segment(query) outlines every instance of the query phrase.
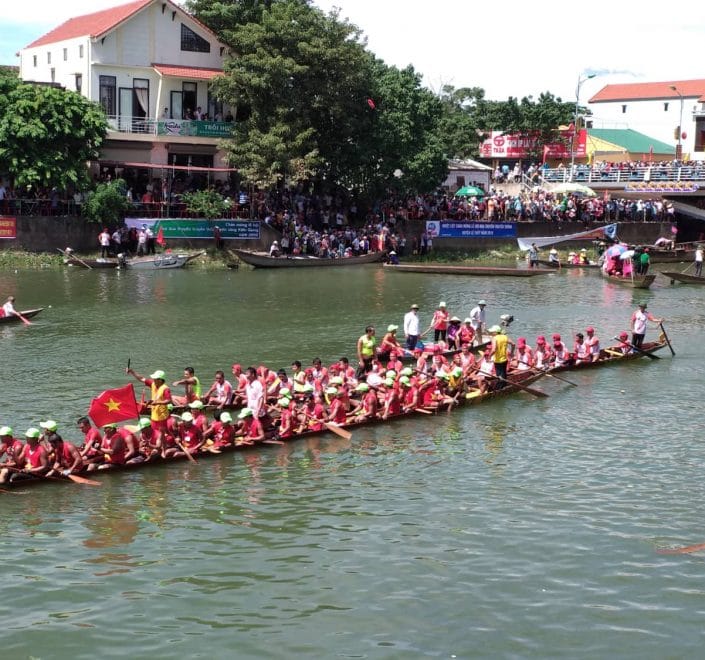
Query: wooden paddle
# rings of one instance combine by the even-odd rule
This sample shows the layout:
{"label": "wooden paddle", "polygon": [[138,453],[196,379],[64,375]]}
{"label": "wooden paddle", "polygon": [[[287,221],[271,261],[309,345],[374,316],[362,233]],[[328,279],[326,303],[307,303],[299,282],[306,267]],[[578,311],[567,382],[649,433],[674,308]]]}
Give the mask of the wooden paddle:
{"label": "wooden paddle", "polygon": [[[72,474],[66,475],[66,477],[75,483],[85,485],[98,486],[102,486],[101,482],[89,479]],[[52,476],[48,478],[53,478]]]}
{"label": "wooden paddle", "polygon": [[617,337],[613,337],[612,339],[623,343],[631,348],[638,353],[648,357],[653,360],[654,359],[661,359],[660,357],[654,354],[647,352],[627,341],[623,341]]}
{"label": "wooden paddle", "polygon": [[435,413],[432,411],[430,411],[420,407],[418,407],[413,409],[414,412],[418,412],[423,414],[432,415]]}
{"label": "wooden paddle", "polygon": [[352,437],[352,433],[346,430],[336,423],[319,420],[308,413],[304,408],[301,412],[310,419],[314,419],[317,421],[322,423],[327,429],[345,439],[349,441]]}
{"label": "wooden paddle", "polygon": [[92,266],[91,266],[80,258],[72,253],[69,253],[64,250],[59,249],[61,248],[56,248],[57,250],[63,254],[67,259],[71,259],[71,258],[75,259],[83,265],[89,269],[92,269]]}
{"label": "wooden paddle", "polygon": [[577,384],[565,378],[554,375],[550,371],[541,369],[534,367],[537,371],[539,371],[547,376],[551,377],[564,382],[572,386],[577,387]]}
{"label": "wooden paddle", "polygon": [[[482,372],[485,377],[492,378],[516,387],[538,397],[542,397],[546,398],[550,396],[545,392],[528,387],[514,381],[509,380],[496,375],[497,374],[486,374]],[[480,372],[480,369],[472,367],[468,367],[475,372]]]}
{"label": "wooden paddle", "polygon": [[190,462],[197,464],[198,462],[190,452],[180,441],[175,439],[175,443],[184,453]]}
{"label": "wooden paddle", "polygon": [[667,334],[663,325],[663,322],[660,322],[659,325],[663,333],[664,337],[671,352],[672,356],[676,356],[674,349],[673,349],[669,338]]}
{"label": "wooden paddle", "polygon": [[19,312],[15,310],[15,315],[26,325],[32,325],[32,323],[25,317]]}

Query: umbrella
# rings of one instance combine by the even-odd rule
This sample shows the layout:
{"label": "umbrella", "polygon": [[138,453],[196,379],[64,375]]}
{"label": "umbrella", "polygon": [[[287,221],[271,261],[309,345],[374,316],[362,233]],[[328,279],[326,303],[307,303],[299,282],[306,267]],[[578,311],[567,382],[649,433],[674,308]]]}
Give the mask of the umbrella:
{"label": "umbrella", "polygon": [[558,194],[574,194],[592,197],[596,196],[596,193],[589,187],[578,183],[566,182],[553,187],[552,192]]}
{"label": "umbrella", "polygon": [[483,189],[476,186],[464,186],[459,189],[455,194],[456,197],[484,197],[486,193]]}
{"label": "umbrella", "polygon": [[620,260],[624,260],[631,259],[634,255],[635,254],[634,250],[629,249],[621,253],[620,257],[619,255]]}
{"label": "umbrella", "polygon": [[616,257],[628,250],[627,246],[622,244],[614,244],[606,250],[604,254],[606,258]]}

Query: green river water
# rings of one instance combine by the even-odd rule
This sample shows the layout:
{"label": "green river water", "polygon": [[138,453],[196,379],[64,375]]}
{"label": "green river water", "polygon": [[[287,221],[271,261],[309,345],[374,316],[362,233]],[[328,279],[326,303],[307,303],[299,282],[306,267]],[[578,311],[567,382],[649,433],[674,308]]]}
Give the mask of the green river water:
{"label": "green river water", "polygon": [[699,658],[704,644],[705,554],[661,556],[656,548],[705,542],[702,399],[705,289],[658,281],[649,292],[636,292],[601,281],[597,273],[567,272],[523,279],[402,274],[371,267],[320,270],[204,272],[106,272],[78,270],[0,273],[0,295],[16,294],[19,309],[49,305],[32,326],[0,326],[0,351],[4,382],[0,421],[19,431],[53,416],[65,438],[80,439],[74,423],[99,391],[124,384],[127,358],[142,374],[163,368],[171,382],[190,364],[207,386],[215,370],[236,362],[288,367],[293,359],[354,357],[354,344],[366,324],[399,324],[411,303],[418,302],[423,325],[441,299],[463,319],[481,296],[493,323],[503,312],[513,313],[512,337],[561,332],[566,338],[592,323],[604,343],[624,328],[637,302],[646,299],[653,314],[663,316],[677,355],[566,375],[578,388],[545,378],[537,386],[551,395],[539,400],[523,393],[467,409],[356,430],[351,441],[325,436],[187,463],[104,476],[102,488],[50,484],[0,496],[3,563],[2,658],[548,658]]}

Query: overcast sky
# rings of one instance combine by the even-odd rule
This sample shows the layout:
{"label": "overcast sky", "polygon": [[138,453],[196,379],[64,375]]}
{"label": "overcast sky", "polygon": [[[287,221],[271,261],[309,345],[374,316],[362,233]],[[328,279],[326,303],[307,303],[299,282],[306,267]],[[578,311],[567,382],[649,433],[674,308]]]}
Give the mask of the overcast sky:
{"label": "overcast sky", "polygon": [[[438,0],[429,3],[416,0],[315,0],[316,5],[327,11],[339,6],[341,14],[363,30],[371,50],[387,63],[401,67],[411,64],[423,75],[426,85],[437,90],[444,84],[482,87],[490,99],[505,100],[509,95],[520,97],[548,91],[574,102],[577,78],[588,71],[601,74],[584,84],[580,93],[583,102],[607,83],[679,80],[705,77],[701,44],[705,28],[705,15],[692,0],[671,0],[667,3],[603,0],[570,4],[545,0],[505,0],[494,3],[479,3],[466,0]],[[0,13],[0,64],[18,64],[15,53],[34,39],[71,17],[121,4],[120,0],[33,0],[10,2],[6,0]]]}

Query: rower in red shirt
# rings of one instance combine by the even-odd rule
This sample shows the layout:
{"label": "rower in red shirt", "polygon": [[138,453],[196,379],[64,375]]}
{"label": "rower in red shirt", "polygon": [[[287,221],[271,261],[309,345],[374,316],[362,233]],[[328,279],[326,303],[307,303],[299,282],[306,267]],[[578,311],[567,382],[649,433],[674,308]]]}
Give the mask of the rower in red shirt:
{"label": "rower in red shirt", "polygon": [[204,406],[203,402],[199,400],[200,401],[195,401],[189,404],[189,411],[193,417],[193,424],[200,429],[201,433],[204,434],[209,425],[207,417],[204,410]]}
{"label": "rower in red shirt", "polygon": [[99,450],[102,439],[102,435],[96,427],[92,426],[88,417],[81,417],[77,422],[78,428],[84,435],[84,440],[81,452],[83,461],[95,459],[99,456]]}
{"label": "rower in red shirt", "polygon": [[17,467],[20,458],[24,447],[22,441],[13,437],[13,429],[7,425],[0,428],[0,458],[5,457],[5,461],[0,466],[0,483],[6,483],[9,479],[11,472],[7,467]]}
{"label": "rower in red shirt", "polygon": [[36,475],[39,476],[44,475],[50,468],[47,452],[40,442],[41,433],[37,428],[31,427],[25,432],[26,442],[17,463],[21,471],[13,473],[10,479],[12,482],[19,481]]}
{"label": "rower in red shirt", "polygon": [[125,445],[125,463],[129,463],[131,464],[143,462],[146,457],[140,453],[139,443],[133,432],[128,427],[123,426],[118,429],[118,433],[122,438]]}
{"label": "rower in red shirt", "polygon": [[361,420],[366,419],[373,419],[377,417],[378,407],[378,401],[376,392],[366,383],[361,383],[355,388],[355,392],[363,397],[357,407],[350,413]]}
{"label": "rower in red shirt", "polygon": [[400,383],[403,388],[403,396],[402,403],[404,412],[408,412],[419,407],[419,388],[417,383],[417,379],[411,379],[405,375],[400,377]]}
{"label": "rower in red shirt", "polygon": [[240,422],[239,426],[235,433],[236,438],[241,438],[240,442],[236,441],[236,445],[242,444],[251,445],[257,442],[263,441],[265,437],[264,431],[261,423],[259,419],[253,416],[253,411],[249,408],[243,408],[238,415]]}
{"label": "rower in red shirt", "polygon": [[178,440],[181,447],[186,449],[191,454],[197,452],[203,444],[203,434],[201,428],[195,425],[193,416],[190,412],[186,412],[181,415],[181,422],[178,426]]}
{"label": "rower in red shirt", "polygon": [[347,419],[347,413],[339,392],[335,387],[330,387],[326,390],[326,394],[331,397],[331,402],[328,413],[328,421],[341,425],[346,423]]}
{"label": "rower in red shirt", "polygon": [[244,373],[243,373],[241,365],[236,363],[232,365],[233,383],[233,394],[232,405],[244,405],[246,402],[246,396],[245,389],[248,383],[247,379]]}
{"label": "rower in red shirt", "polygon": [[79,473],[84,467],[80,452],[72,443],[65,441],[58,435],[54,434],[50,441],[54,450],[55,460],[51,470],[48,472],[48,476],[61,474],[65,476]]}
{"label": "rower in red shirt", "polygon": [[152,428],[149,418],[141,417],[138,423],[139,434],[138,439],[140,453],[144,456],[146,461],[154,460],[156,458],[163,455],[162,432]]}
{"label": "rower in red shirt", "polygon": [[384,383],[385,387],[384,394],[384,405],[382,413],[382,419],[386,419],[390,416],[401,414],[401,402],[398,390],[394,378],[387,378]]}
{"label": "rower in red shirt", "polygon": [[279,410],[279,423],[277,431],[277,436],[281,439],[286,439],[292,437],[294,424],[295,410],[292,400],[286,397],[282,397],[277,402],[277,407]]}
{"label": "rower in red shirt", "polygon": [[305,417],[304,426],[304,430],[308,430],[318,432],[324,429],[323,421],[326,419],[326,412],[320,395],[316,394],[312,396],[309,394],[303,407],[302,411]]}
{"label": "rower in red shirt", "polygon": [[126,447],[125,442],[121,435],[117,431],[117,425],[114,423],[110,423],[103,426],[104,434],[100,447],[100,451],[104,462],[100,463],[91,463],[88,467],[88,471],[99,470],[110,469],[125,464]]}
{"label": "rower in red shirt", "polygon": [[226,411],[221,413],[219,418],[210,425],[204,433],[204,437],[207,443],[212,442],[215,449],[233,445],[235,434],[235,429],[232,425],[232,416]]}

